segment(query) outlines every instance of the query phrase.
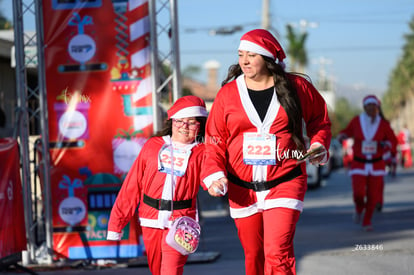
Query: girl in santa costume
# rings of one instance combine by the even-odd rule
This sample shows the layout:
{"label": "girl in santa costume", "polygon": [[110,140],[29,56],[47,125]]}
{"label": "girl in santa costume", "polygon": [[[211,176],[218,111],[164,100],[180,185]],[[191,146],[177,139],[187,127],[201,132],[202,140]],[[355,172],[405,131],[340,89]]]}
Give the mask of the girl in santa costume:
{"label": "girl in santa costume", "polygon": [[397,139],[387,120],[383,116],[380,107],[380,100],[374,95],[368,95],[363,100],[363,104],[364,112],[352,119],[346,128],[339,133],[338,139],[350,138],[354,138],[353,151],[353,160],[349,172],[352,179],[353,198],[355,205],[354,223],[360,223],[362,218],[362,226],[365,231],[372,231],[373,229],[371,220],[377,203],[382,203],[383,198],[384,180],[384,176],[386,173],[385,164],[383,156],[385,151],[389,150],[392,156],[396,154]]}
{"label": "girl in santa costume", "polygon": [[205,124],[207,113],[204,101],[196,96],[184,96],[176,101],[168,111],[168,119],[163,130],[146,142],[128,174],[113,206],[108,225],[107,240],[121,240],[122,230],[131,219],[139,204],[138,214],[140,223],[150,271],[155,275],[183,274],[183,268],[189,255],[183,255],[166,243],[166,236],[174,219],[183,216],[188,216],[198,221],[196,199],[200,184],[205,188],[200,177],[200,171],[203,165],[204,140]]}
{"label": "girl in santa costume", "polygon": [[311,83],[302,76],[285,72],[283,61],[285,54],[279,43],[271,33],[262,29],[255,29],[242,36],[238,50],[239,62],[229,68],[229,73],[215,99],[206,125],[206,138],[205,165],[203,171],[203,180],[211,196],[223,196],[228,189],[229,204],[231,217],[235,220],[239,238],[244,249],[246,274],[252,275],[265,274],[296,274],[293,242],[296,225],[303,207],[303,202],[307,186],[306,163],[297,161],[306,153],[303,128],[310,139],[310,149],[317,153],[309,159],[313,164],[326,163],[331,137],[330,122],[325,101]]}

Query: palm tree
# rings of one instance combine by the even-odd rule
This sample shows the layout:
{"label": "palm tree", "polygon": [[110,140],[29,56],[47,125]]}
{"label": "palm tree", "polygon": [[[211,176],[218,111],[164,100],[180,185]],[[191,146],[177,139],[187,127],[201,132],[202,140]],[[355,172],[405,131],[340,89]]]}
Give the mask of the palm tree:
{"label": "palm tree", "polygon": [[308,63],[308,58],[305,46],[306,40],[308,35],[307,32],[303,32],[299,33],[295,32],[292,25],[288,24],[287,27],[287,33],[288,45],[287,54],[289,55],[291,62],[291,70],[303,73],[305,72],[305,68]]}

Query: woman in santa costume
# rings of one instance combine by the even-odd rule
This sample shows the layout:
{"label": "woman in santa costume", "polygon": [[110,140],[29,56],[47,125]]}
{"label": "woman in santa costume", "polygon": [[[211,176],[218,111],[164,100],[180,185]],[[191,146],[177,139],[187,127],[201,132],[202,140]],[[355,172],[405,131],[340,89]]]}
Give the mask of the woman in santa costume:
{"label": "woman in santa costume", "polygon": [[325,101],[311,83],[302,76],[285,72],[283,61],[285,54],[279,43],[271,33],[262,29],[255,29],[242,36],[238,50],[239,62],[229,68],[229,73],[215,99],[206,125],[206,140],[205,165],[203,171],[203,180],[211,196],[222,196],[228,191],[231,218],[235,220],[239,238],[244,249],[246,274],[252,275],[265,274],[296,274],[293,242],[296,225],[303,207],[303,202],[307,186],[306,163],[297,161],[306,153],[303,128],[310,139],[310,150],[315,149],[317,153],[309,160],[316,165],[327,160],[331,137],[330,122]]}
{"label": "woman in santa costume", "polygon": [[138,214],[140,223],[150,271],[155,275],[183,274],[183,268],[189,255],[182,255],[166,243],[166,236],[173,220],[182,216],[188,216],[198,221],[196,198],[201,183],[200,172],[203,162],[205,122],[207,114],[204,101],[196,96],[184,96],[176,101],[168,111],[168,119],[163,130],[146,142],[128,174],[113,206],[108,225],[107,240],[121,240],[122,230],[131,219],[139,204]]}
{"label": "woman in santa costume", "polygon": [[363,100],[363,104],[364,112],[352,119],[346,128],[339,133],[338,139],[350,138],[354,138],[353,151],[353,160],[349,172],[352,179],[353,198],[355,205],[354,223],[360,223],[362,218],[362,226],[365,231],[372,231],[373,228],[371,220],[377,203],[382,203],[382,199],[384,186],[384,176],[386,173],[385,164],[383,156],[388,149],[392,155],[396,154],[397,139],[389,123],[383,116],[380,107],[380,100],[374,95],[368,95]]}
{"label": "woman in santa costume", "polygon": [[401,153],[401,164],[403,168],[410,168],[412,165],[411,143],[411,136],[409,131],[406,124],[405,126],[404,124],[404,128],[399,132],[397,137],[398,141],[398,147]]}

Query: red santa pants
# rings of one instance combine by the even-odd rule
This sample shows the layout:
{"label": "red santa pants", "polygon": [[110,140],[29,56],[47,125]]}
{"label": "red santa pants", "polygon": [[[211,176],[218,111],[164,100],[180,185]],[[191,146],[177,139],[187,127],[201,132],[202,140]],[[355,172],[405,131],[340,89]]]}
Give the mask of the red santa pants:
{"label": "red santa pants", "polygon": [[293,241],[297,222],[299,218],[300,212],[296,210],[285,208],[274,208],[243,218],[236,218],[235,223],[238,230],[238,235],[244,250],[245,256],[245,267],[246,275],[274,275],[278,274],[283,275],[296,275]]}
{"label": "red santa pants", "polygon": [[158,229],[146,227],[142,227],[143,239],[146,251],[148,261],[149,269],[153,275],[182,275],[184,267],[188,257],[181,254],[173,248],[168,245],[165,240],[169,229]]}
{"label": "red santa pants", "polygon": [[371,220],[377,203],[382,201],[383,192],[384,186],[384,181],[383,176],[377,176],[367,175],[369,176],[361,175],[352,175],[353,198],[355,205],[356,212],[360,214],[365,210],[365,211],[362,223],[363,226],[372,225]]}
{"label": "red santa pants", "polygon": [[408,150],[402,150],[401,153],[402,164],[404,168],[410,168],[412,166],[412,162],[411,149],[406,149]]}

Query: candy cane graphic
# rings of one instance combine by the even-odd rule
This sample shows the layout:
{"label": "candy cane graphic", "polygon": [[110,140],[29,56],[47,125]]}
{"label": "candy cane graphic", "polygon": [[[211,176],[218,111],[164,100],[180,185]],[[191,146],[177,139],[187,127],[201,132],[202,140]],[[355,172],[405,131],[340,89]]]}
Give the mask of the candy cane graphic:
{"label": "candy cane graphic", "polygon": [[116,39],[117,55],[120,57],[124,56],[128,56],[129,54],[127,50],[129,44],[128,41],[128,33],[127,18],[125,15],[126,12],[128,7],[128,0],[112,0],[114,11],[116,16],[115,20],[116,26],[115,28],[117,32]]}
{"label": "candy cane graphic", "polygon": [[[130,1],[130,4],[128,16],[131,22],[130,27],[130,45],[129,50],[131,54],[131,66],[137,70],[139,76],[143,78],[138,87],[138,88],[132,96],[132,103],[143,102],[148,105],[141,104],[141,106],[132,108],[141,108],[139,114],[133,116],[134,120],[134,128],[138,130],[142,129],[153,123],[153,115],[148,111],[152,110],[152,102],[151,97],[152,89],[150,53],[149,37],[150,35],[150,22],[148,12],[148,0],[142,0],[140,1]],[[146,114],[141,110],[147,110]],[[126,104],[124,100],[124,106]]]}
{"label": "candy cane graphic", "polygon": [[[117,74],[118,79],[115,80],[115,68],[110,72],[114,72],[112,79],[113,83],[113,90],[121,93],[125,115],[133,117],[135,130],[141,130],[149,125],[153,124],[151,96],[152,87],[150,69],[151,71],[149,39],[150,23],[148,12],[148,0],[136,0],[132,1],[122,0],[113,0],[113,7],[116,15],[117,47],[117,54],[122,62],[128,62],[128,66],[123,65],[123,68],[129,70],[130,74],[127,79],[124,71]],[[134,81],[124,81],[127,80],[138,79],[137,85],[132,84]]]}

